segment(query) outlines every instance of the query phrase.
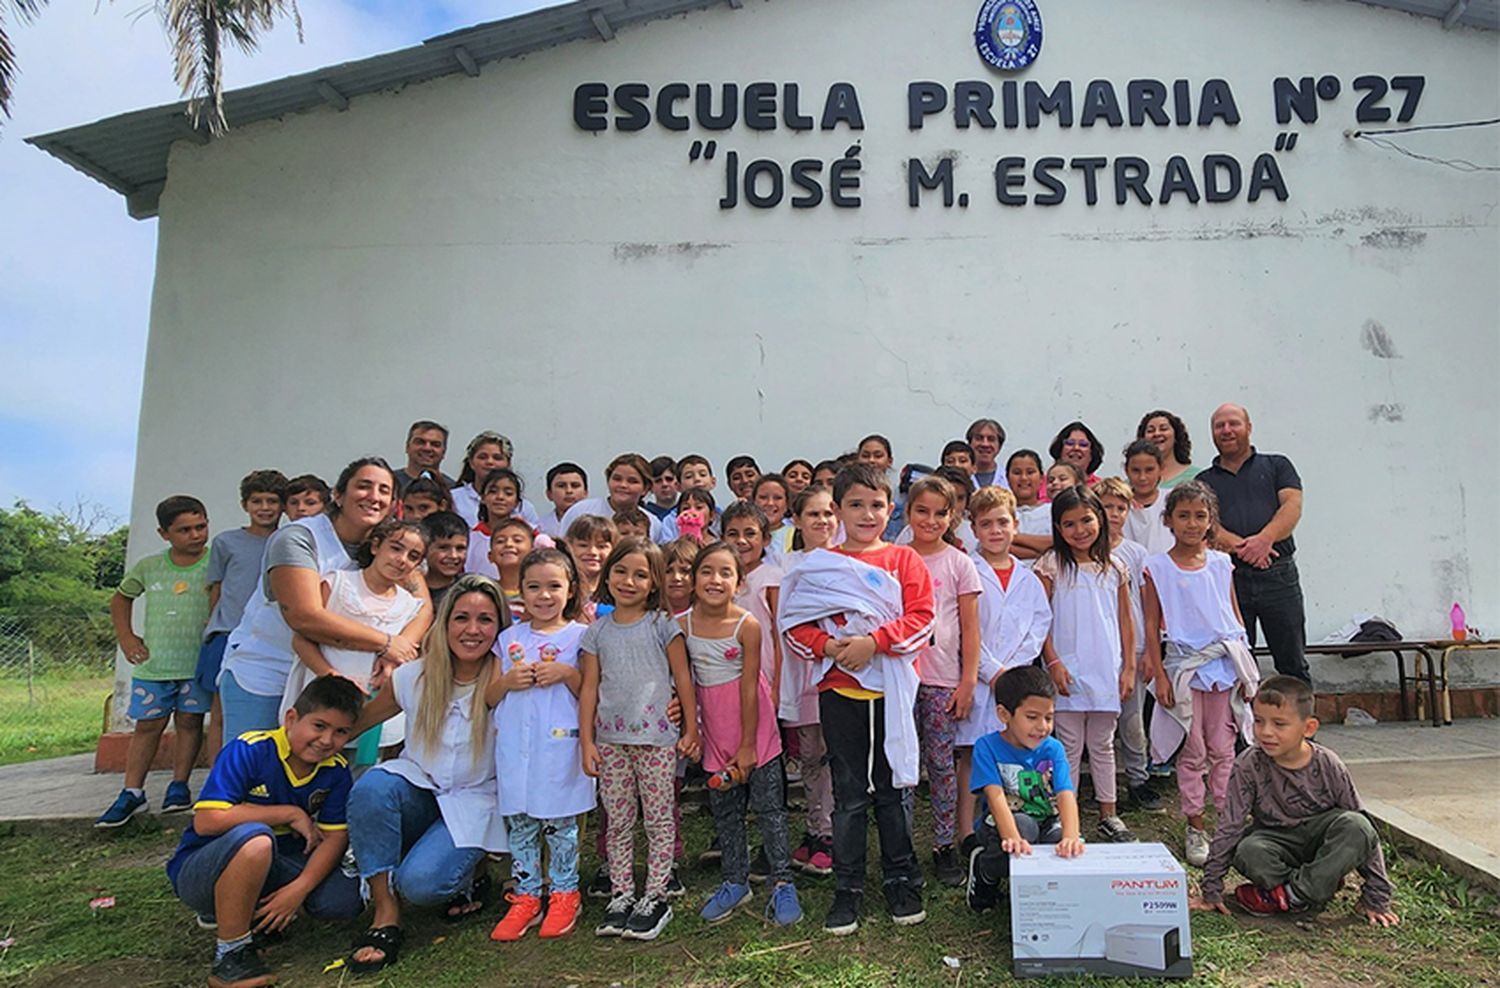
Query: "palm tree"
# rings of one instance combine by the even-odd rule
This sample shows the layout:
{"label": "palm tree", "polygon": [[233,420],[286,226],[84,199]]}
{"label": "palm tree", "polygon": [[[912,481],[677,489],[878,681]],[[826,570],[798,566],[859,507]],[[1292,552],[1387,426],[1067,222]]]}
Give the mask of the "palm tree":
{"label": "palm tree", "polygon": [[[302,24],[296,0],[155,0],[155,7],[173,46],[175,80],[189,101],[187,111],[195,127],[205,122],[210,134],[219,135],[227,129],[223,108],[223,52],[227,41],[248,54],[257,48],[261,35],[272,28],[278,18],[292,16],[301,40]],[[6,21],[14,19],[24,22],[34,19],[48,0],[0,0],[0,112],[8,118],[16,67],[14,53],[5,30]]]}

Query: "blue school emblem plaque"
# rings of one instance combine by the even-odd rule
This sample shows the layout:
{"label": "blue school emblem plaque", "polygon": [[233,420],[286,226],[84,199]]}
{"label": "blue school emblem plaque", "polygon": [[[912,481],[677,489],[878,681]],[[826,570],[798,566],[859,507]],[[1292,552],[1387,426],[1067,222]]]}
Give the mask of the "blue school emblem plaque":
{"label": "blue school emblem plaque", "polygon": [[1005,71],[1017,71],[1031,64],[1038,56],[1042,47],[1043,31],[1041,15],[1034,0],[985,0],[979,12],[975,30],[976,48],[983,59],[992,66]]}

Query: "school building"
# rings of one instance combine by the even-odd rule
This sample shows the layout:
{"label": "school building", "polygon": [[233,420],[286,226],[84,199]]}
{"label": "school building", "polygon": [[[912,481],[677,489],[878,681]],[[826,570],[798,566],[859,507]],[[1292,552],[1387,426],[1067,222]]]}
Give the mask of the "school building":
{"label": "school building", "polygon": [[1061,424],[1081,417],[1106,441],[1108,474],[1145,410],[1167,407],[1188,421],[1199,465],[1213,458],[1208,416],[1224,400],[1249,406],[1259,448],[1289,454],[1304,478],[1307,508],[1296,533],[1312,641],[1360,613],[1380,613],[1410,636],[1444,633],[1455,600],[1481,629],[1500,629],[1500,127],[1467,125],[1500,117],[1500,5],[1493,0],[1141,0],[1128,4],[1003,0],[588,0],[476,26],[401,50],[228,93],[229,134],[209,141],[175,105],[153,107],[30,140],[121,195],[131,215],[160,225],[134,495],[132,557],[158,549],[151,506],[180,489],[204,496],[216,525],[239,524],[236,481],[252,467],[331,475],[356,454],[398,456],[407,423],[428,416],[453,427],[452,469],[468,436],[485,427],[509,434],[537,501],[546,465],[566,457],[598,470],[617,451],[759,455],[764,466],[840,453],[872,430],[891,436],[897,461],[929,461],[976,416],[999,418],[1014,448],[1043,449]]}

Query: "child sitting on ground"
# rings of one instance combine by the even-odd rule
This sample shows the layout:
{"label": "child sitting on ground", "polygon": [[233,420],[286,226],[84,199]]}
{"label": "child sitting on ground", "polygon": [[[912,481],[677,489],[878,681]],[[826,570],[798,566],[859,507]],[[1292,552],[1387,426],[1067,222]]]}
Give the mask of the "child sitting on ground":
{"label": "child sitting on ground", "polygon": [[[208,522],[204,505],[197,498],[177,494],[157,504],[158,533],[170,548],[139,560],[127,571],[110,603],[110,615],[120,649],[133,667],[127,716],[136,722],[127,753],[124,787],[112,805],[95,822],[95,828],[113,829],[148,807],[143,787],[169,717],[174,719],[176,734],[172,779],[160,805],[163,813],[186,811],[193,804],[187,783],[202,741],[203,721],[213,698],[196,680],[199,645],[210,611],[207,588]],[[131,624],[133,600],[145,596],[144,638],[135,634]]]}
{"label": "child sitting on ground", "polygon": [[362,910],[358,878],[345,875],[339,867],[347,847],[346,806],[353,779],[340,750],[348,743],[363,700],[359,687],[347,679],[331,675],[311,682],[286,714],[281,729],[251,732],[229,741],[217,758],[195,806],[193,819],[165,868],[176,895],[199,915],[200,924],[216,923],[218,940],[209,985],[251,988],[273,984],[276,978],[258,954],[251,933],[275,933],[287,927],[301,909],[320,919],[348,919]]}
{"label": "child sitting on ground", "polygon": [[1064,747],[1052,734],[1056,688],[1047,674],[1032,664],[1006,670],[996,681],[993,693],[997,717],[1005,724],[1003,730],[982,736],[974,745],[970,785],[972,792],[981,796],[985,813],[969,856],[966,898],[971,910],[984,911],[997,903],[1000,881],[1009,876],[1009,856],[1031,854],[1033,844],[1054,844],[1059,857],[1076,857],[1084,852],[1076,795]]}
{"label": "child sitting on ground", "polygon": [[1335,753],[1310,740],[1319,728],[1311,686],[1294,677],[1274,676],[1261,684],[1253,703],[1255,745],[1238,755],[1230,776],[1227,807],[1220,812],[1198,896],[1190,899],[1190,908],[1230,913],[1223,901],[1223,881],[1230,864],[1251,881],[1237,887],[1234,897],[1245,910],[1260,915],[1284,914],[1324,905],[1337,894],[1347,873],[1357,869],[1363,882],[1359,909],[1372,925],[1391,927],[1400,922],[1392,907],[1392,887],[1386,873],[1380,839],[1365,813],[1349,772]]}

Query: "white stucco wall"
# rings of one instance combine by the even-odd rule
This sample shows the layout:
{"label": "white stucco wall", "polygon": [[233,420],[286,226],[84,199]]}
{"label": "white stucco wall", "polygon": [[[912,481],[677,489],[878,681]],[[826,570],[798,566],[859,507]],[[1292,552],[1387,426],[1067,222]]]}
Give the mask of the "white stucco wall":
{"label": "white stucco wall", "polygon": [[[1495,173],[1465,174],[1348,140],[1361,73],[1427,75],[1416,124],[1500,116],[1497,36],[1350,3],[1286,0],[1108,5],[1045,2],[1046,47],[1022,79],[1073,79],[1078,102],[1089,79],[1176,78],[1229,80],[1244,118],[1240,126],[956,131],[948,115],[907,130],[907,82],[1005,78],[980,63],[971,43],[977,0],[760,0],[624,30],[610,43],[580,42],[444,80],[239,130],[207,146],[177,145],[160,211],[159,251],[134,495],[132,555],[157,549],[151,505],[178,489],[204,496],[217,527],[240,523],[235,483],[251,467],[332,475],[352,456],[375,451],[398,460],[406,424],[417,416],[448,422],[458,450],[475,430],[495,427],[513,438],[536,500],[549,463],[574,458],[596,472],[617,451],[759,455],[763,466],[839,453],[871,430],[891,436],[898,460],[930,460],[976,416],[999,417],[1015,447],[1043,449],[1061,423],[1081,416],[1105,439],[1109,473],[1144,410],[1164,405],[1188,420],[1200,464],[1212,458],[1208,414],[1222,400],[1249,406],[1259,447],[1291,455],[1306,482],[1306,512],[1296,535],[1314,640],[1359,611],[1380,611],[1410,635],[1441,633],[1455,598],[1484,629],[1500,628],[1500,294]],[[864,132],[583,133],[572,123],[572,93],[579,82],[797,81],[815,113],[830,82],[856,84],[867,124]],[[1290,201],[1115,206],[1108,182],[1090,209],[1075,178],[1063,206],[1008,208],[995,203],[991,168],[1000,155],[1142,155],[1158,170],[1169,156],[1227,152],[1248,163],[1293,128],[1300,142],[1279,156]],[[687,160],[695,137],[751,157],[835,159],[857,138],[863,146],[862,209],[719,210],[723,168]],[[1337,74],[1346,88],[1316,126],[1277,127],[1271,109],[1273,77]],[[905,161],[952,151],[968,210],[907,207]],[[1422,153],[1500,162],[1493,129],[1407,138]],[[1395,353],[1381,358],[1364,341],[1378,322]]]}

